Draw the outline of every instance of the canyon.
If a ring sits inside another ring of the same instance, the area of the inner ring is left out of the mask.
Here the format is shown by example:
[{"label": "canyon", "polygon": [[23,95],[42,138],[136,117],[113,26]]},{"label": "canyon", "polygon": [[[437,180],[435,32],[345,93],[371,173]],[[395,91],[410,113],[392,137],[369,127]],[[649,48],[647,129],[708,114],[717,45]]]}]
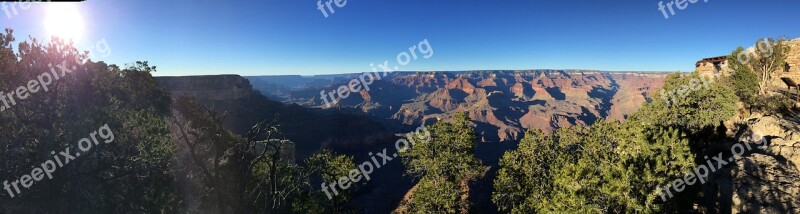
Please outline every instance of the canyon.
[{"label": "canyon", "polygon": [[[369,161],[368,153],[394,147],[393,142],[398,139],[397,134],[409,132],[416,126],[444,120],[459,112],[467,112],[472,120],[482,142],[477,145],[475,154],[485,164],[495,166],[505,152],[516,147],[516,142],[523,137],[525,130],[533,128],[550,131],[563,127],[591,124],[601,119],[624,121],[628,115],[639,109],[664,83],[667,73],[649,72],[608,72],[577,70],[530,70],[526,71],[405,72],[394,72],[372,83],[369,90],[362,90],[338,101],[336,106],[328,108],[319,96],[321,90],[330,91],[357,78],[361,74],[344,74],[313,76],[271,76],[243,77],[235,75],[172,77],[156,77],[159,87],[171,93],[173,98],[188,96],[214,111],[228,113],[224,126],[235,133],[245,136],[253,124],[265,119],[276,118],[285,137],[296,144],[296,160],[300,161],[323,148],[329,148],[339,153],[353,156],[356,162]],[[402,162],[396,161],[382,167],[354,199],[363,209],[381,212],[392,212],[416,182],[412,178],[404,176]],[[475,198],[479,210],[494,210],[488,194],[492,190],[478,187],[481,197]],[[488,176],[477,186],[490,187],[492,176]]]},{"label": "canyon", "polygon": [[[650,72],[607,72],[583,70],[528,70],[524,71],[474,71],[452,72],[393,72],[371,84],[371,90],[362,90],[336,102],[335,109],[365,114],[379,121],[410,126],[432,123],[439,120],[446,120],[456,112],[467,112],[476,125],[483,142],[512,142],[520,140],[525,130],[533,128],[549,132],[559,128],[577,125],[589,125],[600,119],[624,121],[628,115],[639,109],[663,83],[668,73]],[[336,76],[261,76],[245,77],[253,83],[253,88],[271,99],[289,104],[297,104],[305,107],[322,109],[326,107],[324,100],[320,98],[319,91],[334,91],[336,86],[347,84],[351,80],[357,78],[358,74],[345,74]]]},{"label": "canyon", "polygon": [[[626,121],[628,115],[638,110],[663,86],[668,73],[650,72],[608,72],[577,70],[532,70],[526,71],[406,72],[394,72],[370,85],[370,90],[362,90],[336,102],[335,106],[327,108],[318,91],[330,91],[357,78],[361,74],[345,74],[314,76],[268,76],[246,77],[230,75],[176,77],[156,77],[159,87],[171,92],[173,98],[180,96],[194,97],[200,103],[218,112],[228,112],[229,116],[225,123],[226,128],[240,135],[245,135],[253,123],[273,117],[277,119],[286,138],[296,144],[296,160],[301,160],[323,148],[329,148],[339,153],[353,156],[357,162],[369,161],[367,154],[385,148],[391,148],[399,133],[407,132],[412,127],[444,120],[459,112],[467,112],[473,122],[482,142],[477,145],[475,154],[486,165],[497,166],[497,160],[507,151],[514,148],[526,129],[538,129],[549,132],[560,128],[579,125],[590,125],[600,120]],[[724,205],[737,210],[766,209],[779,212],[795,210],[796,202],[787,207],[781,205],[792,201],[790,197],[761,194],[766,187],[769,192],[785,189],[795,197],[798,191],[792,186],[769,186],[762,181],[796,183],[796,180],[783,181],[779,174],[788,173],[792,180],[797,173],[793,167],[775,164],[775,159],[785,159],[797,165],[796,129],[774,128],[779,126],[796,127],[797,120],[774,119],[753,116],[742,130],[763,133],[774,139],[775,149],[748,156],[725,169],[730,172],[714,176],[714,181],[701,187],[716,196],[716,186],[734,184],[733,191],[721,193],[721,197],[734,198]],[[363,209],[390,213],[408,197],[409,191],[413,189],[415,181],[403,175],[403,164],[394,161],[373,174],[373,180],[364,186],[354,199]],[[472,199],[478,210],[496,210],[488,196],[494,171],[490,171],[488,176],[470,185],[475,195]],[[706,199],[710,203],[723,199],[713,197]]]}]

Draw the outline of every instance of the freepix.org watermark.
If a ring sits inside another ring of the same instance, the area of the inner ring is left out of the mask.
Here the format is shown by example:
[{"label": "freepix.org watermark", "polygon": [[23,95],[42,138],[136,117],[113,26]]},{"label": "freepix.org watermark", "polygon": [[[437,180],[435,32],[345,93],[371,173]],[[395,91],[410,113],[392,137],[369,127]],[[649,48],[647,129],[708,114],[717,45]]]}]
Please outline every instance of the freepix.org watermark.
[{"label": "freepix.org watermark", "polygon": [[[680,99],[685,98],[691,92],[703,89],[710,89],[710,82],[721,79],[722,73],[716,73],[711,76],[702,76],[698,78],[694,78],[689,81],[689,83],[682,85],[673,90],[660,90],[661,97],[665,102],[668,108],[670,107]],[[750,61],[759,57],[758,53],[761,53],[761,58],[767,58],[773,55],[775,51],[774,46],[767,38],[765,38],[758,41],[755,47],[746,49],[735,56],[740,64],[748,64]],[[729,66],[725,66],[723,71],[729,74],[733,72],[732,68]]]},{"label": "freepix.org watermark", "polygon": [[51,1],[49,0],[19,0],[21,1],[13,2],[0,2],[0,7],[5,14],[8,19],[12,19],[15,16],[19,15],[19,10],[27,10],[31,8],[32,4],[32,3],[49,2]]},{"label": "freepix.org watermark", "polygon": [[[417,44],[409,47],[407,52],[403,51],[396,56],[396,61],[399,65],[391,66],[389,64],[389,60],[385,60],[382,64],[375,66],[375,62],[370,64],[372,72],[363,73],[356,79],[349,81],[347,85],[343,85],[337,88],[336,90],[327,92],[324,90],[320,90],[320,97],[325,104],[326,108],[336,105],[341,99],[345,99],[349,97],[350,93],[357,93],[363,89],[368,92],[372,88],[368,87],[376,80],[381,80],[382,77],[386,77],[388,73],[399,70],[401,66],[405,66],[420,58],[427,59],[432,58],[434,51],[428,39],[424,39]],[[377,71],[382,69],[382,73]]]},{"label": "freepix.org watermark", "polygon": [[327,0],[327,1],[323,3],[323,2],[324,1],[320,0],[317,3],[317,7],[321,12],[325,18],[327,18],[331,15],[336,13],[334,6],[335,5],[337,9],[338,8],[342,8],[347,5],[348,0]]},{"label": "freepix.org watermark", "polygon": [[[37,92],[41,90],[46,92],[49,91],[49,87],[53,82],[54,80],[58,80],[63,77],[72,72],[77,68],[73,67],[68,69],[66,65],[67,61],[66,60],[55,66],[50,65],[50,72],[43,72],[42,74],[38,75],[36,79],[28,81],[26,85],[21,86],[7,93],[0,91],[0,112],[3,112],[18,104],[17,101],[25,100]],[[56,71],[60,69],[60,73]]]},{"label": "freepix.org watermark", "polygon": [[[398,153],[388,154],[386,147],[380,152],[374,155],[372,152],[368,153],[371,160],[366,161],[359,165],[358,164],[358,169],[354,169],[350,171],[348,176],[343,176],[329,184],[325,182],[321,184],[322,190],[330,200],[339,195],[339,191],[337,189],[344,191],[351,187],[353,183],[359,182],[363,177],[368,182],[371,178],[370,176],[376,168],[379,169],[394,159],[398,157]],[[424,125],[422,125],[416,129],[416,131],[411,133],[407,133],[405,138],[400,139],[395,142],[395,147],[398,152],[404,152],[410,149],[417,143],[414,139],[414,134],[422,142],[428,142],[431,138],[430,133]],[[377,156],[382,160],[380,161],[375,157]]]},{"label": "freepix.org watermark", "polygon": [[[748,64],[751,60],[759,58],[758,53],[762,53],[761,54],[760,58],[766,58],[770,57],[775,53],[774,44],[770,43],[770,39],[764,38],[756,42],[755,47],[749,48],[744,51],[740,52],[736,57],[736,58],[740,64]],[[755,52],[757,48],[758,52]]]},{"label": "freepix.org watermark", "polygon": [[721,169],[730,163],[734,162],[736,157],[740,157],[747,152],[757,148],[766,148],[768,145],[767,138],[754,133],[746,141],[734,144],[731,148],[731,152],[733,156],[726,159],[722,157],[724,153],[720,153],[710,159],[705,155],[706,164],[700,165],[694,168],[691,172],[687,173],[682,177],[674,180],[664,187],[659,187],[658,191],[662,200],[665,202],[673,197],[673,190],[677,193],[684,191],[686,187],[699,183],[704,184],[707,180],[710,174],[715,172]]},{"label": "freepix.org watermark", "polygon": [[70,146],[57,154],[55,150],[50,153],[53,157],[52,159],[46,161],[40,165],[42,167],[34,167],[30,174],[23,175],[18,179],[10,182],[7,180],[3,182],[3,187],[12,199],[22,193],[22,188],[29,189],[37,182],[42,181],[46,177],[51,180],[53,179],[53,173],[55,173],[58,168],[63,167],[69,163],[92,149],[93,146],[101,145],[99,139],[103,142],[107,144],[114,141],[114,134],[107,124],[106,124],[95,131],[89,133],[89,137],[81,139],[77,142],[77,146],[80,151],[73,153],[72,154]]},{"label": "freepix.org watermark", "polygon": [[[7,92],[0,90],[0,113],[10,109],[18,104],[18,102],[27,99],[40,91],[46,92],[50,90],[49,86],[58,80],[73,72],[77,67],[73,65],[68,67],[68,60],[65,60],[56,65],[49,64],[50,70],[49,72],[44,72],[36,76],[36,78],[29,81],[25,84]],[[74,60],[76,65],[83,65],[95,54],[95,50],[101,54],[101,57],[106,57],[111,54],[111,50],[106,39],[103,39],[94,44],[94,46],[90,47],[89,54],[85,59],[78,55]]]},{"label": "freepix.org watermark", "polygon": [[661,90],[660,94],[662,99],[665,103],[667,107],[672,107],[673,103],[678,101],[679,98],[682,99],[686,97],[690,92],[694,91],[698,91],[704,88],[708,90],[710,87],[710,82],[712,78],[719,78],[719,74],[717,74],[713,77],[704,77],[694,78],[690,80],[688,84],[684,84],[677,88],[673,90]]},{"label": "freepix.org watermark", "polygon": [[[665,5],[664,1],[659,1],[658,6],[658,10],[661,11],[665,19],[669,19],[671,16],[675,16],[676,15],[676,11],[675,9],[681,10],[681,11],[687,8],[691,4],[689,3],[693,4],[699,2],[700,0],[669,0]],[[709,1],[707,0],[702,0],[705,4]],[[669,13],[668,15],[667,11],[668,9]]]}]

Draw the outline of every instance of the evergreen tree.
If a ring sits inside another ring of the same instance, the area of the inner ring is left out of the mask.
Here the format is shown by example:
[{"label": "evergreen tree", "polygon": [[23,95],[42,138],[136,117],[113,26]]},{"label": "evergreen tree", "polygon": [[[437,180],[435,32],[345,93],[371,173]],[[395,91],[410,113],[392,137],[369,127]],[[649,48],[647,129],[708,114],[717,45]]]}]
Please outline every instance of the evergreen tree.
[{"label": "evergreen tree", "polygon": [[[332,198],[328,198],[328,194],[319,189],[308,187],[301,192],[299,197],[293,202],[293,210],[298,213],[358,213],[352,201],[352,195],[358,190],[358,185],[362,182],[355,182],[347,189],[337,189],[337,194],[330,192]],[[341,177],[348,177],[352,174],[358,173],[357,167],[354,161],[354,158],[343,155],[337,155],[329,150],[325,149],[306,160],[306,166],[311,169],[315,174],[314,176],[320,179],[324,182],[338,181]],[[363,177],[358,180],[365,180]]]},{"label": "evergreen tree", "polygon": [[745,51],[741,46],[731,53],[727,60],[728,67],[730,68],[730,76],[725,78],[725,84],[730,85],[734,92],[745,105],[752,106],[756,104],[759,93],[759,84],[760,80],[759,76],[754,73],[750,66],[742,63],[736,58]]},{"label": "evergreen tree", "polygon": [[[28,92],[24,100],[15,95],[16,100],[0,112],[0,131],[4,136],[0,141],[0,179],[13,181],[32,173],[32,168],[37,167],[68,149],[74,155],[79,149],[78,141],[106,125],[115,136],[111,143],[95,145],[55,171],[51,177],[36,182],[14,197],[5,191],[0,192],[0,207],[7,212],[77,213],[96,212],[145,212],[150,213],[177,212],[183,205],[173,185],[174,178],[170,171],[172,165],[174,148],[169,136],[169,128],[162,119],[168,111],[169,105],[167,94],[160,91],[151,75],[156,69],[143,61],[124,69],[101,62],[93,62],[71,44],[54,37],[49,44],[43,44],[34,39],[20,42],[16,51],[10,46],[14,40],[11,29],[4,34],[0,33],[0,85],[6,94],[21,87],[28,87]],[[32,89],[33,82],[38,82],[38,90]]]},{"label": "evergreen tree", "polygon": [[[665,84],[655,96],[651,103],[646,103],[643,107],[629,117],[629,122],[644,127],[674,128],[690,134],[694,134],[714,129],[724,121],[729,119],[735,115],[737,97],[731,89],[719,82],[694,74],[684,75],[677,72],[666,77]],[[669,91],[669,93],[659,93],[662,91]]]},{"label": "evergreen tree", "polygon": [[469,204],[466,198],[468,182],[482,175],[486,169],[474,154],[477,135],[472,126],[469,117],[464,113],[460,113],[454,116],[452,123],[438,122],[431,127],[431,139],[427,141],[417,139],[413,148],[400,153],[407,168],[406,173],[412,176],[421,178],[414,193],[414,200],[408,205],[410,213],[449,213],[468,212]]},{"label": "evergreen tree", "polygon": [[658,197],[658,188],[683,175],[693,164],[687,141],[682,139],[677,132],[667,130],[650,133],[641,128],[618,124],[614,122],[600,121],[588,128],[576,127],[562,129],[550,135],[545,135],[538,131],[529,131],[521,142],[518,150],[508,152],[503,156],[494,186],[493,200],[501,211],[515,213],[653,213],[662,211],[665,207]]}]

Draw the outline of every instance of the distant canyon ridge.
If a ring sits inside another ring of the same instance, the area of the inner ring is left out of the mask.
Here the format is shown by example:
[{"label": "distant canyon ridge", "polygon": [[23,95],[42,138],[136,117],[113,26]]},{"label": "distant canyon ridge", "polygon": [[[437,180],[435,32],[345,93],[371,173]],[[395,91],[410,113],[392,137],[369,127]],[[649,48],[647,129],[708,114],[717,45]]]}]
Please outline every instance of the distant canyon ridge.
[{"label": "distant canyon ridge", "polygon": [[[456,112],[467,112],[475,123],[483,142],[495,142],[518,141],[526,129],[535,128],[548,132],[559,128],[577,125],[589,125],[600,119],[624,121],[628,115],[639,109],[663,84],[668,73],[658,72],[608,72],[577,70],[527,70],[523,71],[472,71],[450,72],[393,72],[369,85],[369,90],[362,89],[339,101],[331,108],[346,112],[362,113],[378,121],[413,126],[449,119]],[[327,108],[326,104],[320,96],[320,91],[331,92],[357,78],[361,74],[343,74],[337,75],[302,76],[297,75],[275,76],[246,76],[253,88],[272,100],[311,108]]]}]

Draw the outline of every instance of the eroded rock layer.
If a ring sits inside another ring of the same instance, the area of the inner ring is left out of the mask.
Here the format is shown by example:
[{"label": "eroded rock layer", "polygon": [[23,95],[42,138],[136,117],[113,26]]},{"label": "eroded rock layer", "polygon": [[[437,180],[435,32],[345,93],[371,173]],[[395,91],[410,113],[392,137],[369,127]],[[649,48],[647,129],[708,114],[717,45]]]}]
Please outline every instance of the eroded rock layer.
[{"label": "eroded rock layer", "polygon": [[[628,115],[639,109],[654,92],[661,87],[667,74],[646,72],[615,72],[544,70],[526,71],[478,71],[456,72],[394,72],[369,84],[369,90],[364,87],[357,93],[351,93],[345,98],[326,97],[330,102],[337,101],[335,106],[341,108],[353,108],[378,118],[395,120],[407,125],[417,125],[447,118],[458,112],[467,112],[476,123],[484,141],[498,142],[520,140],[525,129],[533,128],[549,131],[563,127],[592,124],[599,119],[625,120]],[[327,87],[302,89],[287,93],[273,93],[274,84],[280,84],[280,81],[270,82],[270,77],[249,77],[258,81],[253,86],[269,97],[289,103],[295,103],[309,107],[327,107],[320,95],[320,91],[327,93],[349,83],[354,76],[348,74],[347,78],[333,79]],[[297,88],[290,84],[283,88]]]}]

